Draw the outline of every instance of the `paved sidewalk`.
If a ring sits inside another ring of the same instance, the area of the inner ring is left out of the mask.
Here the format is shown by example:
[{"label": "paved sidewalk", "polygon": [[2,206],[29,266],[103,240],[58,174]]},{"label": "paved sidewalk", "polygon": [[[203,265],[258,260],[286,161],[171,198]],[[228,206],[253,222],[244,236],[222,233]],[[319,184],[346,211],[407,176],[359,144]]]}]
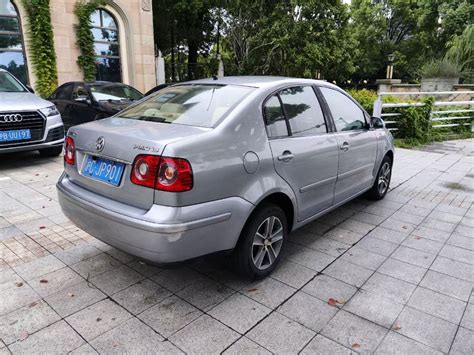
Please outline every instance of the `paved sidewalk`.
[{"label": "paved sidewalk", "polygon": [[285,258],[272,277],[251,284],[228,271],[221,260],[212,258],[201,259],[173,269],[163,269],[147,265],[131,256],[104,244],[69,223],[59,208],[54,184],[62,170],[62,159],[42,159],[31,153],[0,156],[0,354],[19,353],[183,353],[263,353],[344,354],[363,352],[414,354],[474,354],[474,156],[472,139],[447,143],[418,150],[397,149],[391,190],[384,201],[374,202],[360,198],[292,234],[285,250]]}]

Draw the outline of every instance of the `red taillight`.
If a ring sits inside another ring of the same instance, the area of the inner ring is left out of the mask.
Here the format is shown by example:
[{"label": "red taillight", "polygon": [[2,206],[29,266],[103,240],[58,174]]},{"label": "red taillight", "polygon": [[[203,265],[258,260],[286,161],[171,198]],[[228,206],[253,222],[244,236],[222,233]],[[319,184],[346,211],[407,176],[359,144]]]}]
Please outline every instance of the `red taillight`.
[{"label": "red taillight", "polygon": [[161,157],[150,155],[140,155],[135,158],[132,168],[131,179],[132,183],[161,190],[173,192],[182,192],[191,190],[193,186],[193,176],[190,163],[186,159],[167,157]]},{"label": "red taillight", "polygon": [[67,136],[65,141],[64,156],[64,160],[67,164],[72,165],[76,164],[75,163],[75,146],[74,141],[71,137]]}]

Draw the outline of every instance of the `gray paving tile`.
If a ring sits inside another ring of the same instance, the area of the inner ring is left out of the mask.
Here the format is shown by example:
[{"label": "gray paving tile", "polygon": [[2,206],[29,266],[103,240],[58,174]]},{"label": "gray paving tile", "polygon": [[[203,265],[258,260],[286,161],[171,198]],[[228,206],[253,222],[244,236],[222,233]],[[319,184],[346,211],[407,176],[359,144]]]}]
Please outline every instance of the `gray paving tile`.
[{"label": "gray paving tile", "polygon": [[455,233],[468,237],[471,237],[471,239],[473,235],[472,231],[472,228],[461,224],[459,224],[455,229]]},{"label": "gray paving tile", "polygon": [[448,240],[450,236],[450,232],[443,231],[425,227],[417,227],[412,233],[412,235],[418,236],[424,238],[432,240],[437,242],[444,243]]},{"label": "gray paving tile", "polygon": [[136,257],[130,254],[124,252],[115,248],[112,248],[108,250],[107,249],[106,253],[116,259],[122,263],[126,264],[132,261],[136,260]]},{"label": "gray paving tile", "polygon": [[351,218],[338,225],[341,228],[361,234],[365,235],[373,229],[374,229],[376,225],[363,222]]},{"label": "gray paving tile", "polygon": [[335,228],[325,233],[325,237],[326,236],[339,242],[347,244],[352,245],[358,242],[363,236],[363,234],[358,233],[346,230],[339,227],[335,227]]},{"label": "gray paving tile", "polygon": [[470,250],[474,250],[474,238],[471,238],[459,235],[453,233],[447,242],[447,244],[466,249]]},{"label": "gray paving tile", "polygon": [[372,275],[362,287],[363,289],[372,293],[377,294],[401,304],[405,304],[409,299],[416,287],[415,285],[377,272],[373,275]]},{"label": "gray paving tile", "polygon": [[258,302],[268,307],[268,308],[275,309],[294,293],[297,290],[289,286],[271,278],[267,278],[262,280],[253,282],[246,286],[242,291],[245,295]]},{"label": "gray paving tile", "polygon": [[82,282],[84,279],[70,268],[64,266],[64,268],[54,271],[51,273],[43,275],[29,281],[30,286],[40,295],[44,297],[63,290],[70,287]]},{"label": "gray paving tile", "polygon": [[20,282],[14,287],[0,291],[0,316],[7,314],[22,307],[32,303],[39,300],[40,296],[26,283]]},{"label": "gray paving tile", "polygon": [[440,204],[434,208],[434,210],[439,212],[443,212],[459,216],[464,216],[466,212],[466,209],[464,208],[458,207],[451,205],[444,204]]},{"label": "gray paving tile", "polygon": [[448,258],[469,264],[474,265],[474,251],[449,245],[445,245],[439,253],[439,255]]},{"label": "gray paving tile", "polygon": [[322,270],[333,261],[335,257],[325,254],[305,247],[302,248],[287,258],[290,260],[301,265],[318,272]]},{"label": "gray paving tile", "polygon": [[457,326],[449,322],[417,310],[407,307],[406,307],[399,316],[396,322],[399,328],[397,332],[419,342],[436,349],[442,352],[447,353],[456,332]]},{"label": "gray paving tile", "polygon": [[184,353],[168,341],[163,341],[162,337],[136,318],[132,318],[121,324],[91,341],[91,345],[100,353],[105,354],[150,354],[154,353],[173,354],[180,354]]},{"label": "gray paving tile", "polygon": [[67,354],[72,355],[96,355],[99,353],[93,349],[88,343],[86,343],[82,345],[69,353]]},{"label": "gray paving tile", "polygon": [[80,245],[55,253],[54,255],[65,264],[69,265],[77,263],[81,261],[86,260],[102,253],[102,251],[89,244]]},{"label": "gray paving tile", "polygon": [[426,208],[409,204],[407,204],[402,207],[401,207],[399,211],[402,212],[406,214],[420,216],[424,218],[425,217],[433,210],[430,208]]},{"label": "gray paving tile", "polygon": [[408,304],[408,305],[424,312],[441,318],[456,324],[460,323],[466,304],[466,303],[456,299],[452,298],[422,287],[418,287],[414,292]]},{"label": "gray paving tile", "polygon": [[319,332],[326,324],[337,312],[337,308],[329,305],[328,303],[318,299],[303,292],[299,291],[277,309],[278,312],[295,321],[316,332]]},{"label": "gray paving tile", "polygon": [[413,235],[410,235],[402,244],[402,245],[408,247],[426,252],[434,254],[436,254],[440,251],[443,246],[443,244],[432,240]]},{"label": "gray paving tile", "polygon": [[474,268],[472,265],[439,256],[435,260],[430,268],[432,270],[465,280],[469,282],[474,282]]},{"label": "gray paving tile", "polygon": [[327,268],[324,272],[326,274],[354,286],[359,287],[372,275],[373,271],[351,263],[338,259]]},{"label": "gray paving tile", "polygon": [[470,217],[465,216],[461,219],[460,223],[461,225],[469,227],[474,228],[474,218],[470,218]]},{"label": "gray paving tile", "polygon": [[356,245],[346,252],[340,259],[366,268],[372,270],[376,270],[386,259],[386,257],[379,254],[373,253]]},{"label": "gray paving tile", "polygon": [[197,272],[186,267],[182,267],[174,269],[167,269],[159,273],[152,276],[151,279],[156,282],[170,291],[175,293],[183,289],[192,282],[196,282],[200,280],[205,280],[205,276]]},{"label": "gray paving tile", "polygon": [[461,221],[462,217],[462,215],[457,215],[449,213],[445,211],[441,211],[434,209],[428,216],[428,218],[436,219],[437,220],[450,223],[453,224],[457,224]]},{"label": "gray paving tile", "polygon": [[441,221],[437,219],[427,217],[422,223],[420,226],[422,227],[426,227],[451,233],[455,229],[456,225],[452,223]]},{"label": "gray paving tile", "polygon": [[113,295],[112,299],[133,314],[138,314],[160,302],[171,295],[170,292],[152,281],[148,279],[146,280],[140,281],[133,285]]},{"label": "gray paving tile", "polygon": [[312,240],[308,241],[309,238],[303,241],[305,246],[309,248],[329,255],[334,257],[338,257],[348,249],[350,248],[350,245],[343,243],[337,241],[333,239],[321,236],[313,236]]},{"label": "gray paving tile", "polygon": [[55,354],[66,353],[79,347],[84,341],[65,321],[61,320],[31,335],[23,341],[19,341],[9,346],[10,350],[15,354],[30,354],[34,353],[41,354]]},{"label": "gray paving tile", "polygon": [[302,291],[320,299],[325,302],[328,302],[331,298],[336,301],[336,306],[340,307],[348,301],[353,295],[357,290],[355,287],[333,278],[326,275],[320,274],[313,280],[306,285],[302,290]]},{"label": "gray paving tile", "polygon": [[401,232],[378,226],[380,227],[377,227],[368,234],[365,239],[374,238],[397,244],[401,243],[407,238],[408,234],[408,233]]},{"label": "gray paving tile", "polygon": [[387,217],[380,216],[373,214],[365,212],[358,212],[351,217],[352,219],[360,221],[365,223],[374,225],[374,226],[378,225],[383,222],[386,218]]},{"label": "gray paving tile", "polygon": [[461,354],[466,355],[473,354],[474,350],[474,332],[463,328],[459,328],[452,346],[450,353],[454,355]]},{"label": "gray paving tile", "polygon": [[0,291],[5,290],[12,287],[16,287],[16,283],[23,282],[23,279],[11,269],[9,268],[8,268],[0,272]]},{"label": "gray paving tile", "polygon": [[36,301],[27,306],[10,313],[7,315],[0,317],[0,337],[6,344],[10,344],[20,339],[24,339],[33,333],[59,320],[60,318],[44,301]]},{"label": "gray paving tile", "polygon": [[91,286],[86,282],[81,282],[81,283],[45,297],[46,302],[61,316],[65,317],[86,307],[106,297],[107,296],[93,286]]},{"label": "gray paving tile", "polygon": [[204,315],[199,318],[188,325],[172,336],[170,337],[170,341],[175,344],[184,351],[189,354],[216,354],[220,353],[239,338],[239,334],[208,316]]},{"label": "gray paving tile", "polygon": [[138,273],[125,265],[118,266],[119,267],[96,276],[89,279],[90,282],[103,292],[110,296],[134,284],[139,281],[143,280],[144,276]]},{"label": "gray paving tile", "polygon": [[200,316],[202,312],[188,303],[175,296],[173,296],[166,299],[137,316],[148,325],[164,337],[167,338]]},{"label": "gray paving tile", "polygon": [[165,270],[156,266],[150,265],[143,261],[139,260],[134,260],[127,264],[127,265],[136,271],[143,275],[147,277],[150,277],[160,272],[164,271]]},{"label": "gray paving tile", "polygon": [[391,259],[392,258],[412,264],[420,267],[427,268],[431,265],[436,256],[436,255],[422,251],[411,248],[401,246],[391,255]]},{"label": "gray paving tile", "polygon": [[247,337],[274,353],[296,353],[303,349],[308,342],[312,339],[315,334],[314,332],[306,328],[284,316],[278,313],[272,313],[248,333]]},{"label": "gray paving tile", "polygon": [[247,338],[246,337],[242,337],[233,344],[225,351],[222,353],[225,355],[240,355],[245,354],[266,355],[271,355],[271,352]]},{"label": "gray paving tile", "polygon": [[107,299],[105,299],[67,317],[66,320],[81,336],[89,342],[101,334],[119,325],[132,317],[127,311],[113,302]]},{"label": "gray paving tile", "polygon": [[210,311],[209,314],[229,327],[242,334],[246,332],[272,311],[270,309],[255,301],[241,294],[236,293],[219,304]]},{"label": "gray paving tile", "polygon": [[384,221],[380,226],[386,228],[394,230],[403,233],[410,233],[415,229],[416,225],[408,222],[393,218],[393,216]]},{"label": "gray paving tile", "polygon": [[318,334],[303,350],[300,354],[305,355],[312,355],[310,354],[319,355],[325,355],[329,354],[334,355],[346,355],[352,353],[351,350],[323,336]]},{"label": "gray paving tile", "polygon": [[413,225],[417,225],[421,223],[424,220],[425,216],[421,216],[414,214],[403,212],[400,210],[393,214],[391,217],[392,218],[400,221],[409,223]]},{"label": "gray paving tile", "polygon": [[62,268],[66,265],[63,263],[53,255],[48,255],[48,256],[40,258],[25,264],[18,265],[13,267],[15,271],[23,278],[26,280],[31,280],[37,277],[54,271]]},{"label": "gray paving tile", "polygon": [[443,294],[467,302],[469,298],[472,288],[472,284],[469,282],[444,274],[435,271],[429,270],[419,285],[424,287]]},{"label": "gray paving tile", "polygon": [[315,276],[317,272],[313,270],[293,262],[289,260],[282,260],[274,271],[272,272],[271,277],[277,280],[295,288],[300,288]]},{"label": "gray paving tile", "polygon": [[474,305],[472,304],[468,304],[464,312],[462,320],[460,325],[463,327],[472,331],[474,331]]},{"label": "gray paving tile", "polygon": [[177,292],[177,295],[201,310],[207,311],[234,293],[234,290],[209,278],[203,278],[189,283],[185,288]]},{"label": "gray paving tile", "polygon": [[336,315],[322,330],[321,334],[354,351],[361,352],[373,352],[382,340],[387,332],[387,330],[380,326],[347,312],[341,310]]},{"label": "gray paving tile", "polygon": [[385,256],[389,256],[398,246],[397,244],[378,239],[374,238],[364,238],[359,242],[357,246],[365,249],[371,252]]},{"label": "gray paving tile", "polygon": [[104,253],[98,255],[70,266],[73,269],[86,279],[91,278],[118,267],[122,264],[115,259]]},{"label": "gray paving tile", "polygon": [[382,326],[389,329],[403,308],[403,305],[395,302],[394,301],[377,294],[362,290],[361,290],[356,293],[346,305],[344,305],[343,309]]},{"label": "gray paving tile", "polygon": [[405,262],[390,258],[388,258],[377,271],[377,272],[394,277],[395,278],[415,284],[417,284],[420,282],[427,271],[427,269],[410,264]]},{"label": "gray paving tile", "polygon": [[388,354],[392,355],[399,354],[428,355],[435,354],[441,355],[442,353],[411,339],[392,331],[391,330],[387,336],[384,339],[377,350],[376,354]]}]

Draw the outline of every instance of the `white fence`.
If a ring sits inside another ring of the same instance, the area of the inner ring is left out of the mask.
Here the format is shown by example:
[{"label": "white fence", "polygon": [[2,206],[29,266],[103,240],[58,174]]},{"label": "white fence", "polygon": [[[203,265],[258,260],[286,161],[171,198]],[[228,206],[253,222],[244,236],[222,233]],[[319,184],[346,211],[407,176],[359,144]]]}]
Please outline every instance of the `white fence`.
[{"label": "white fence", "polygon": [[[436,109],[431,112],[432,128],[463,126],[471,126],[471,131],[474,131],[474,125],[472,122],[474,115],[474,100],[468,101],[435,101],[433,105]],[[381,117],[384,121],[388,129],[394,131],[398,130],[396,127],[397,121],[393,119],[401,114],[397,112],[383,113],[384,109],[392,109],[410,107],[421,106],[425,105],[421,102],[409,103],[383,103],[383,96],[434,96],[474,95],[474,91],[449,91],[445,92],[382,92],[378,94],[378,99],[374,102],[373,113],[373,117]],[[451,123],[446,123],[447,120]]]}]

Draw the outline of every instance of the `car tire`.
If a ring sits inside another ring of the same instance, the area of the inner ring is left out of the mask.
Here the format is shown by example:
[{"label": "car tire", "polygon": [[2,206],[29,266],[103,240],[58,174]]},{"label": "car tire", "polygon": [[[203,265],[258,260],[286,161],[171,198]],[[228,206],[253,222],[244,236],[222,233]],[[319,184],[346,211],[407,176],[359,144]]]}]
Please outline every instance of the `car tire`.
[{"label": "car tire", "polygon": [[377,176],[371,189],[368,191],[367,196],[371,199],[375,200],[379,200],[384,198],[388,191],[391,179],[392,167],[392,160],[389,156],[385,156],[381,163],[378,171]]},{"label": "car tire", "polygon": [[57,146],[59,147],[56,147],[41,149],[39,152],[42,157],[54,157],[59,156],[62,152],[62,146]]},{"label": "car tire", "polygon": [[264,204],[253,213],[242,230],[237,246],[232,255],[232,264],[236,272],[247,278],[254,279],[260,279],[266,277],[274,270],[281,258],[281,254],[286,238],[288,230],[288,226],[286,216],[281,208],[273,204]]}]

